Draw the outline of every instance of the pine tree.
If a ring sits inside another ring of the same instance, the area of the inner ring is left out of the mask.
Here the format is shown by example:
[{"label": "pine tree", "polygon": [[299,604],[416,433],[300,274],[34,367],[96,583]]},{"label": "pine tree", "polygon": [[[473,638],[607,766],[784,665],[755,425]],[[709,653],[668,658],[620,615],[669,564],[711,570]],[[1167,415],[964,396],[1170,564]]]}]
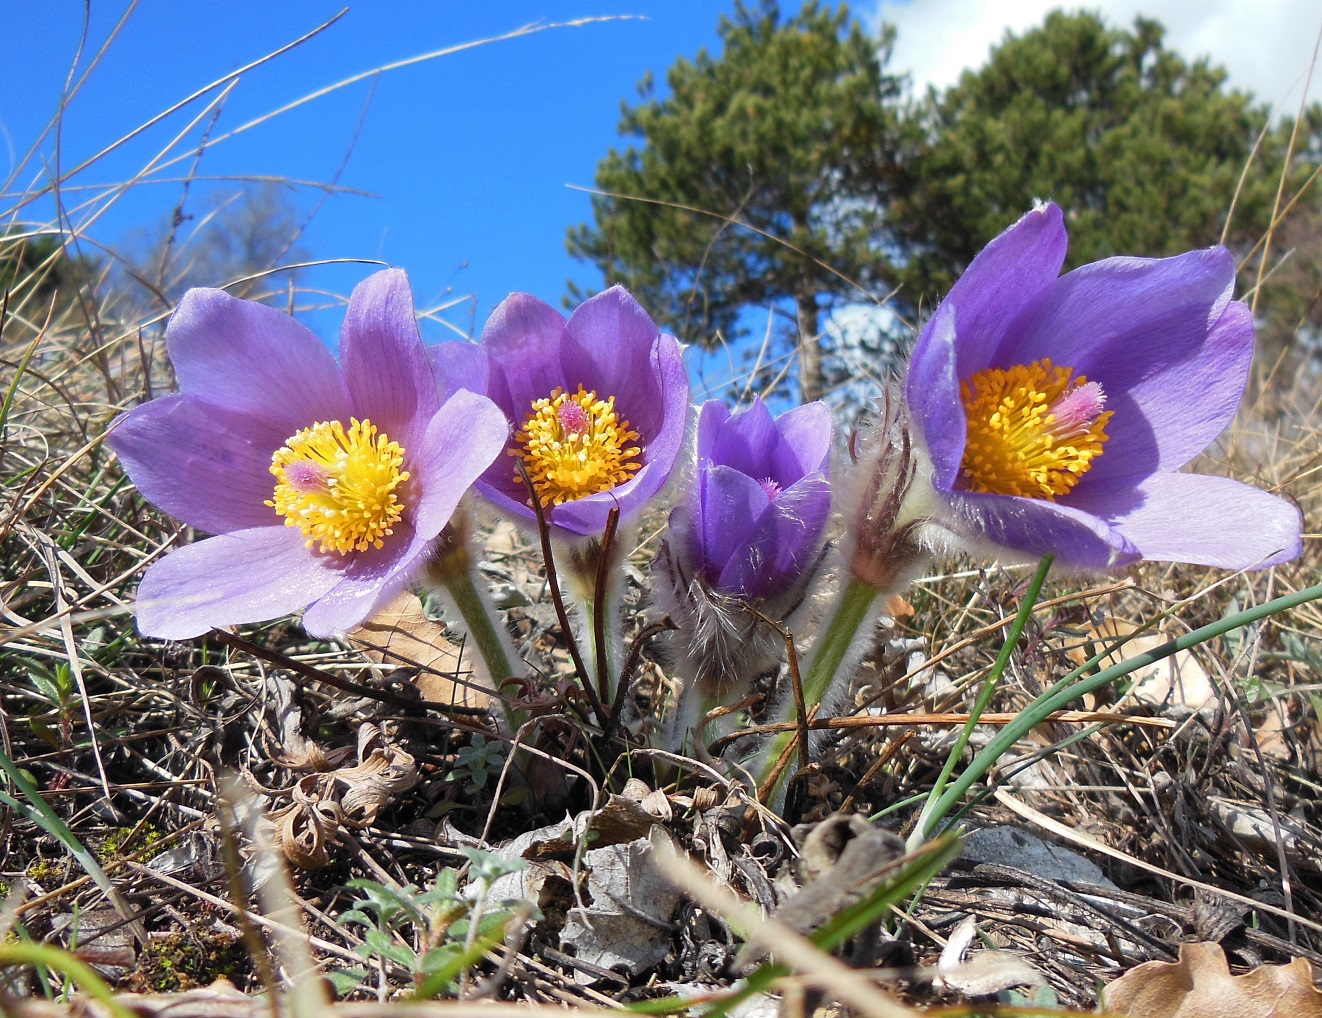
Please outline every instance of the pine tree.
[{"label": "pine tree", "polygon": [[756,10],[741,3],[719,25],[722,53],[678,60],[667,73],[668,96],[654,99],[650,78],[639,85],[641,103],[622,107],[621,134],[639,143],[622,151],[612,149],[597,167],[594,224],[571,228],[566,242],[572,255],[596,263],[608,283],[622,282],[681,339],[706,345],[737,335],[740,310],[751,307],[792,309],[800,386],[805,401],[822,395],[820,318],[824,300],[862,298],[889,279],[882,218],[895,180],[903,127],[897,110],[902,80],[883,72],[893,37],[888,29],[879,41],[869,39],[844,6],[833,11],[812,0],[794,17],[783,20],[775,0],[765,0]]},{"label": "pine tree", "polygon": [[[1191,63],[1163,45],[1164,29],[1157,22],[1139,18],[1131,31],[1111,29],[1096,14],[1053,12],[1040,27],[1016,37],[1010,33],[982,68],[965,72],[955,87],[929,98],[918,111],[927,140],[924,150],[907,164],[908,179],[890,210],[897,237],[908,255],[902,294],[909,301],[938,299],[982,246],[1026,211],[1035,199],[1054,199],[1065,209],[1070,233],[1069,267],[1117,254],[1164,255],[1218,243],[1234,202],[1228,243],[1245,251],[1267,229],[1290,124],[1269,130],[1241,188],[1240,176],[1270,114],[1247,93],[1225,89],[1226,71],[1202,58]],[[1307,152],[1290,169],[1295,188],[1308,173]]]}]

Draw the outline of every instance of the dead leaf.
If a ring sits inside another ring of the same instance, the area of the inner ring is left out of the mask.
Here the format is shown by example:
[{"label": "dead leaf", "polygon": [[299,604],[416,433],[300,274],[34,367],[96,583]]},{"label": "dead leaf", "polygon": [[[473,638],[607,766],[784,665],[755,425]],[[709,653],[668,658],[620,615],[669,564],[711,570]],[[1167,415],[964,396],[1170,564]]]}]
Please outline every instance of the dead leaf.
[{"label": "dead leaf", "polygon": [[891,594],[883,598],[882,613],[892,618],[896,624],[904,624],[914,617],[916,610],[912,604],[899,594]]},{"label": "dead leaf", "polygon": [[419,597],[405,589],[364,622],[347,633],[349,640],[371,660],[388,665],[416,670],[413,680],[423,699],[434,702],[481,709],[490,705],[492,694],[478,685],[459,648],[447,638],[445,625],[426,616]]},{"label": "dead leaf", "polygon": [[[572,946],[576,957],[601,968],[623,970],[634,976],[664,960],[669,949],[673,931],[672,918],[683,894],[656,867],[653,844],[645,837],[627,843],[589,850],[583,859],[587,880],[586,907],[570,909],[561,934],[562,945]],[[575,975],[578,982],[590,982],[592,978],[576,968]]]},{"label": "dead leaf", "polygon": [[[895,865],[905,854],[905,842],[891,832],[876,827],[860,816],[836,813],[806,831],[801,851],[800,872],[804,883],[800,889],[783,900],[774,916],[797,933],[811,933],[833,916],[864,898],[888,879]],[[735,966],[745,971],[764,956],[762,948],[749,944],[741,952]],[[803,828],[796,828],[796,837]]]},{"label": "dead leaf", "polygon": [[1047,981],[1041,972],[1016,954],[1001,950],[982,950],[969,955],[969,949],[977,934],[976,920],[971,916],[964,919],[950,936],[937,964],[934,986],[951,989],[969,996],[989,996],[1016,987],[1034,987],[1046,985]]},{"label": "dead leaf", "polygon": [[622,796],[637,803],[652,817],[660,821],[667,822],[673,818],[673,812],[670,802],[664,791],[660,789],[653,790],[644,781],[635,777],[628,780],[622,790]]},{"label": "dead leaf", "polygon": [[[1145,703],[1183,706],[1196,711],[1213,710],[1219,698],[1215,684],[1191,651],[1181,650],[1133,673],[1130,677],[1135,683],[1127,697]],[[1133,638],[1101,662],[1101,667],[1107,667],[1169,643],[1170,636],[1158,633],[1151,633]],[[1097,625],[1089,628],[1089,636],[1099,647],[1135,632],[1138,627],[1128,621],[1107,615]],[[1082,648],[1076,648],[1070,652],[1070,657],[1081,664],[1091,655]]]},{"label": "dead leaf", "polygon": [[335,768],[353,752],[346,747],[328,754],[314,741],[304,736],[302,732],[304,717],[297,698],[298,687],[289,679],[275,674],[268,681],[271,699],[265,711],[276,733],[273,744],[268,749],[268,754],[273,762],[290,769],[320,771]]},{"label": "dead leaf", "polygon": [[1137,966],[1104,988],[1101,1003],[1106,1011],[1131,1018],[1322,1018],[1322,993],[1313,987],[1311,966],[1301,957],[1286,965],[1264,965],[1241,976],[1231,976],[1223,949],[1215,943],[1191,943],[1182,945],[1178,962],[1150,962]]},{"label": "dead leaf", "polygon": [[290,804],[270,813],[268,820],[274,830],[275,843],[293,866],[306,869],[320,868],[330,861],[329,848],[342,828],[358,829],[371,824],[392,797],[413,787],[418,779],[413,756],[389,742],[375,725],[363,724],[358,731],[358,765],[315,772],[300,778],[290,790]]}]

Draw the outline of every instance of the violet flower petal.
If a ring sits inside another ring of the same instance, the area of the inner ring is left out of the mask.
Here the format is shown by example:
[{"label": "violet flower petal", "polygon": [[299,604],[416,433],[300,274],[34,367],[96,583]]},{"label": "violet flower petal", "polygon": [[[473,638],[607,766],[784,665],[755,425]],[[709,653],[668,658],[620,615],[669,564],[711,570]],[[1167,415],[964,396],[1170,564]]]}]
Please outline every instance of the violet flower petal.
[{"label": "violet flower petal", "polygon": [[696,442],[697,458],[699,463],[711,460],[720,438],[721,431],[731,416],[731,412],[722,400],[708,400],[699,409],[696,433]]},{"label": "violet flower petal", "polygon": [[451,518],[460,499],[495,456],[502,454],[508,430],[506,419],[493,402],[483,396],[460,389],[439,408],[405,457],[410,474],[409,514],[396,524],[384,547],[356,553],[344,566],[342,580],[307,609],[302,620],[305,629],[313,635],[326,636],[353,628],[406,584],[417,562]]},{"label": "violet flower petal", "polygon": [[410,483],[419,485],[420,493],[412,505],[411,518],[415,530],[423,537],[435,537],[450,520],[461,497],[495,457],[502,456],[509,430],[507,419],[490,399],[465,390],[459,390],[446,401],[428,424],[407,464],[411,474]]},{"label": "violet flower petal", "polygon": [[447,341],[427,348],[442,402],[448,399],[458,390],[462,389],[496,398],[490,391],[492,385],[490,361],[486,351],[479,344],[463,341]]},{"label": "violet flower petal", "polygon": [[[1145,560],[1182,562],[1234,570],[1272,566],[1297,557],[1301,551],[1301,518],[1298,509],[1290,502],[1257,488],[1220,476],[1162,472],[1149,477],[1137,487],[1142,503],[1114,519],[1111,525],[1136,547]],[[1093,503],[1090,508],[1106,508]]]},{"label": "violet flower petal", "polygon": [[1113,569],[1139,560],[1142,554],[1127,537],[1098,516],[1084,510],[1060,503],[995,494],[947,492],[941,494],[948,504],[961,534],[1034,557],[1049,553],[1056,556],[1061,565],[1092,570]]},{"label": "violet flower petal", "polygon": [[[755,530],[762,517],[771,511],[771,500],[758,480],[734,468],[723,465],[714,465],[705,469],[699,483],[701,532],[705,571],[711,580],[716,580],[738,548],[746,545],[750,531]],[[714,568],[718,575],[711,575]]]},{"label": "violet flower petal", "polygon": [[303,628],[315,637],[330,637],[344,632],[359,624],[406,585],[417,562],[430,545],[431,538],[415,534],[409,520],[401,520],[393,526],[394,533],[382,548],[356,553],[344,562],[337,584],[308,605],[302,619]]},{"label": "violet flower petal", "polygon": [[967,420],[960,397],[960,379],[957,373],[957,310],[951,301],[942,303],[929,321],[913,353],[905,385],[906,399],[932,464],[933,482],[938,489],[951,490],[958,478],[967,437]]},{"label": "violet flower petal", "polygon": [[260,304],[235,298],[217,289],[192,289],[185,294],[167,327],[167,348],[182,391],[208,403],[270,421],[287,437],[319,421],[347,419],[352,402],[336,359],[310,330],[286,314]]},{"label": "violet flower petal", "polygon": [[[966,378],[989,366],[1012,320],[1045,289],[1056,282],[1064,262],[1068,241],[1060,208],[1053,203],[1029,212],[984,247],[952,287],[944,302],[955,306],[959,331],[957,377]],[[926,328],[918,343],[921,347],[927,334]]]},{"label": "violet flower petal", "polygon": [[[1045,357],[1101,384],[1114,413],[1105,454],[1096,461],[1087,478],[1090,484],[1119,476],[1143,476],[1159,469],[1175,469],[1197,454],[1232,418],[1245,386],[1252,355],[1252,323],[1248,315],[1232,309],[1230,299],[1235,262],[1227,250],[1217,248],[1164,259],[1112,258],[1069,272],[1018,317],[994,358],[997,365],[1028,364]],[[1155,429],[1150,421],[1154,412],[1164,425]]]},{"label": "violet flower petal", "polygon": [[556,309],[528,293],[513,293],[498,306],[486,323],[481,336],[481,346],[488,355],[493,382],[498,378],[503,392],[494,385],[486,391],[506,414],[513,428],[519,428],[530,413],[535,400],[547,398],[557,386],[576,392],[577,383],[568,385],[561,366],[560,343],[565,327],[565,319]]},{"label": "violet flower petal", "polygon": [[[705,458],[760,480],[770,476],[774,451],[781,441],[781,434],[770,412],[760,399],[756,399],[745,410],[727,417],[714,436],[714,442],[705,449],[700,445],[698,451],[700,465]],[[707,407],[720,401],[709,401],[700,413],[700,418],[708,413]]]},{"label": "violet flower petal", "polygon": [[381,431],[406,449],[421,437],[421,430],[439,407],[439,395],[415,319],[412,297],[406,274],[399,269],[379,271],[357,285],[352,293],[341,331],[340,356],[343,371],[353,398],[355,417],[369,419]]},{"label": "violet flower petal", "polygon": [[273,453],[286,439],[282,425],[204,403],[187,394],[162,396],[119,418],[107,435],[107,444],[113,449],[143,497],[190,526],[212,534],[281,524],[279,516],[263,502],[273,496],[275,480],[269,469]]},{"label": "violet flower petal", "polygon": [[[659,429],[645,432],[629,415],[630,424],[640,432],[645,465],[626,483],[609,490],[557,506],[552,514],[554,525],[584,536],[602,533],[611,506],[618,506],[622,517],[627,519],[638,511],[665,486],[670,477],[685,436],[689,406],[689,383],[678,342],[670,335],[662,335],[656,343],[645,370],[655,379],[660,410]],[[522,513],[529,516],[532,511],[524,507]]]},{"label": "violet flower petal", "polygon": [[744,521],[739,531],[746,536],[731,552],[716,585],[720,591],[738,593],[750,599],[765,598],[785,591],[796,583],[815,558],[821,543],[820,539],[829,516],[831,500],[829,483],[820,474],[803,478],[780,494],[765,513],[754,522]]},{"label": "violet flower petal", "polygon": [[1139,381],[1107,405],[1117,412],[1107,426],[1109,438],[1104,452],[1075,490],[1083,493],[1098,485],[1115,483],[1116,478],[1178,469],[1204,450],[1233,420],[1243,396],[1253,358],[1254,334],[1251,312],[1242,302],[1230,302],[1191,358]]},{"label": "violet flower petal", "polygon": [[[647,463],[628,482],[606,491],[563,503],[555,507],[551,514],[551,526],[579,536],[598,536],[604,531],[611,508],[618,508],[622,519],[631,517],[665,485],[668,474],[655,463]],[[526,507],[522,507],[522,515],[532,516],[532,510]]]},{"label": "violet flower petal", "polygon": [[1082,266],[1058,278],[1033,301],[1022,305],[997,347],[989,364],[1002,367],[1030,362],[1046,357],[1095,379],[1105,371],[1114,385],[1127,387],[1152,373],[1153,366],[1188,359],[1229,301],[1234,281],[1234,259],[1224,248],[1212,248],[1167,258],[1114,257]]},{"label": "violet flower petal", "polygon": [[615,396],[617,410],[640,434],[651,436],[661,429],[666,411],[656,370],[657,344],[661,334],[651,317],[625,289],[617,285],[590,298],[574,310],[565,326],[561,354],[561,364],[570,388],[582,384],[602,397]]},{"label": "violet flower petal", "polygon": [[199,636],[216,627],[258,622],[292,613],[329,591],[341,578],[329,562],[304,547],[302,533],[294,527],[270,526],[232,532],[179,548],[149,567],[139,585],[135,610],[141,634],[162,639],[181,640]]},{"label": "violet flower petal", "polygon": [[772,455],[773,476],[779,483],[782,478],[790,481],[811,473],[828,474],[833,431],[830,409],[823,403],[816,401],[790,409],[777,419],[781,440]]}]

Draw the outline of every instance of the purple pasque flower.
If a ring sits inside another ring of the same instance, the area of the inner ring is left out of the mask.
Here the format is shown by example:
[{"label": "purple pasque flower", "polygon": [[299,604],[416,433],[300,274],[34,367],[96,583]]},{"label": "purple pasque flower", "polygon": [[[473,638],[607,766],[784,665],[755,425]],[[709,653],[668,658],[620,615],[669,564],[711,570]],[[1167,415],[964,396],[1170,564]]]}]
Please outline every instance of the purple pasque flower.
[{"label": "purple pasque flower", "polygon": [[1052,203],[1032,210],[980,252],[924,328],[913,355],[905,393],[931,464],[931,488],[943,508],[935,516],[959,536],[1028,555],[1055,554],[1063,564],[1086,568],[1112,568],[1139,560],[1176,561],[1234,569],[1269,566],[1288,560],[1300,552],[1301,519],[1293,504],[1228,478],[1177,472],[1215,439],[1235,415],[1247,380],[1253,349],[1253,323],[1247,306],[1231,299],[1236,264],[1222,246],[1162,259],[1112,257],[1060,275],[1068,241],[1060,208]]},{"label": "purple pasque flower", "polygon": [[476,484],[477,491],[506,512],[529,521],[535,518],[526,486],[517,473],[516,459],[523,459],[554,530],[580,536],[600,535],[612,507],[618,507],[623,520],[634,514],[666,484],[684,440],[690,388],[677,340],[660,332],[648,314],[627,291],[617,285],[585,301],[566,319],[552,307],[527,293],[513,293],[491,314],[478,344],[450,342],[431,348],[437,381],[443,395],[462,388],[490,396],[513,427],[506,452],[486,470]]},{"label": "purple pasque flower", "polygon": [[697,478],[689,498],[671,513],[668,546],[679,576],[690,581],[699,578],[712,592],[746,601],[765,601],[800,592],[821,548],[831,500],[828,477],[832,427],[829,409],[820,401],[797,407],[775,419],[759,398],[747,410],[734,414],[719,400],[708,401],[700,410],[697,441]]},{"label": "purple pasque flower", "polygon": [[144,497],[187,524],[218,536],[175,550],[149,568],[140,582],[136,612],[142,634],[171,639],[195,637],[214,627],[268,620],[304,608],[303,626],[320,637],[351,628],[406,583],[456,508],[460,497],[505,445],[508,425],[490,399],[460,391],[441,403],[418,329],[406,275],[387,269],[368,278],[353,291],[342,328],[339,362],[311,331],[285,313],[212,289],[192,289],[184,296],[167,327],[167,345],[181,391],[134,408],[116,421],[106,439]]},{"label": "purple pasque flower", "polygon": [[653,596],[657,606],[676,626],[667,636],[677,673],[687,681],[670,721],[670,745],[683,745],[707,707],[740,697],[752,679],[774,667],[784,653],[783,637],[764,620],[786,621],[802,603],[819,561],[832,500],[828,477],[833,424],[827,407],[819,402],[797,407],[774,419],[759,398],[745,411],[733,415],[720,400],[704,404],[698,422],[696,478],[684,503],[674,509],[654,567]]}]

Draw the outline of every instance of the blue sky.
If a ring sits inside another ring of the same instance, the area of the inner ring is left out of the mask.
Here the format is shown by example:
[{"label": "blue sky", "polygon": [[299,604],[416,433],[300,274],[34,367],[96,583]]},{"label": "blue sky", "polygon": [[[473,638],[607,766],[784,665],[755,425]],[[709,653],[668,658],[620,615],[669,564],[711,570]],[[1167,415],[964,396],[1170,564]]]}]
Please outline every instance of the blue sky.
[{"label": "blue sky", "polygon": [[[609,0],[399,3],[364,0],[320,36],[244,76],[227,101],[212,137],[322,87],[373,67],[453,45],[509,32],[526,24],[625,13],[635,18],[545,31],[442,57],[342,89],[207,150],[198,172],[204,175],[259,174],[327,181],[349,154],[340,183],[375,196],[338,195],[322,206],[305,240],[315,257],[377,257],[409,271],[420,306],[438,304],[449,294],[472,293],[476,299],[447,313],[459,326],[478,326],[505,294],[521,288],[558,304],[568,277],[595,283],[591,269],[566,256],[564,230],[589,216],[589,198],[567,184],[591,185],[596,162],[617,139],[618,106],[648,69],[660,77],[677,56],[720,45],[715,29],[723,5],[695,0]],[[311,30],[341,9],[341,1],[188,3],[146,0],[131,15],[67,111],[62,130],[61,167],[69,168],[193,91]],[[0,180],[8,175],[55,110],[82,31],[82,3],[54,0],[49,3],[7,5],[6,36],[25,45],[8,45],[0,70]],[[104,183],[128,179],[158,154],[204,108],[202,99],[77,177],[77,183]],[[178,183],[140,185],[118,202],[87,232],[104,243],[115,243],[136,227],[162,219],[179,199]],[[84,68],[125,10],[124,3],[94,2]],[[344,293],[371,268],[348,266],[316,273],[311,282]],[[22,191],[47,174],[54,147],[47,141],[43,159],[29,164],[12,188]],[[201,132],[198,126],[173,150],[189,151]],[[177,178],[187,162],[159,174]]]},{"label": "blue sky", "polygon": [[[307,231],[306,246],[318,258],[377,258],[409,270],[420,307],[434,307],[466,293],[474,296],[444,312],[461,329],[477,329],[504,295],[519,288],[558,304],[568,278],[596,284],[593,269],[568,257],[564,245],[566,227],[589,218],[589,196],[566,185],[591,185],[597,161],[616,143],[620,101],[636,99],[636,82],[650,70],[660,81],[677,56],[720,47],[715,24],[734,0],[431,0],[355,0],[347,14],[319,36],[243,77],[226,101],[213,137],[348,76],[445,47],[508,33],[530,23],[622,14],[626,19],[544,31],[437,58],[341,89],[208,149],[198,171],[202,175],[254,174],[327,181],[349,156],[339,183],[374,196],[339,195],[326,202]],[[339,12],[343,0],[141,0],[69,107],[62,128],[59,166],[68,169],[193,91],[299,37]],[[1313,0],[1096,0],[1112,23],[1128,25],[1139,8],[1169,26],[1168,43],[1188,55],[1205,53],[1230,67],[1232,83],[1292,107],[1317,34]],[[4,60],[0,61],[0,181],[5,179],[53,114],[77,50],[85,6],[76,0],[6,4]],[[1008,27],[1020,31],[1040,22],[1052,0],[861,0],[853,6],[869,25],[883,18],[898,24],[899,38],[892,70],[912,69],[917,83],[950,84],[963,66],[980,64]],[[103,184],[128,179],[159,155],[191,151],[202,127],[171,144],[215,91],[78,175],[75,184]],[[179,198],[179,183],[145,183],[118,198],[85,233],[114,246],[136,228],[161,221]],[[89,41],[78,67],[84,70],[126,10],[125,0],[92,0]],[[345,294],[371,267],[348,265],[316,271],[304,281],[329,293]],[[9,190],[21,191],[50,177],[56,158],[49,138]],[[313,328],[333,340],[338,311],[314,316]],[[1243,33],[1245,4],[1254,6],[1254,33]],[[63,197],[71,207],[89,193],[70,190]],[[50,205],[36,205],[26,215],[50,216]],[[187,162],[156,175],[177,178]],[[429,339],[453,334],[431,325]],[[0,197],[0,217],[14,202]]]}]

